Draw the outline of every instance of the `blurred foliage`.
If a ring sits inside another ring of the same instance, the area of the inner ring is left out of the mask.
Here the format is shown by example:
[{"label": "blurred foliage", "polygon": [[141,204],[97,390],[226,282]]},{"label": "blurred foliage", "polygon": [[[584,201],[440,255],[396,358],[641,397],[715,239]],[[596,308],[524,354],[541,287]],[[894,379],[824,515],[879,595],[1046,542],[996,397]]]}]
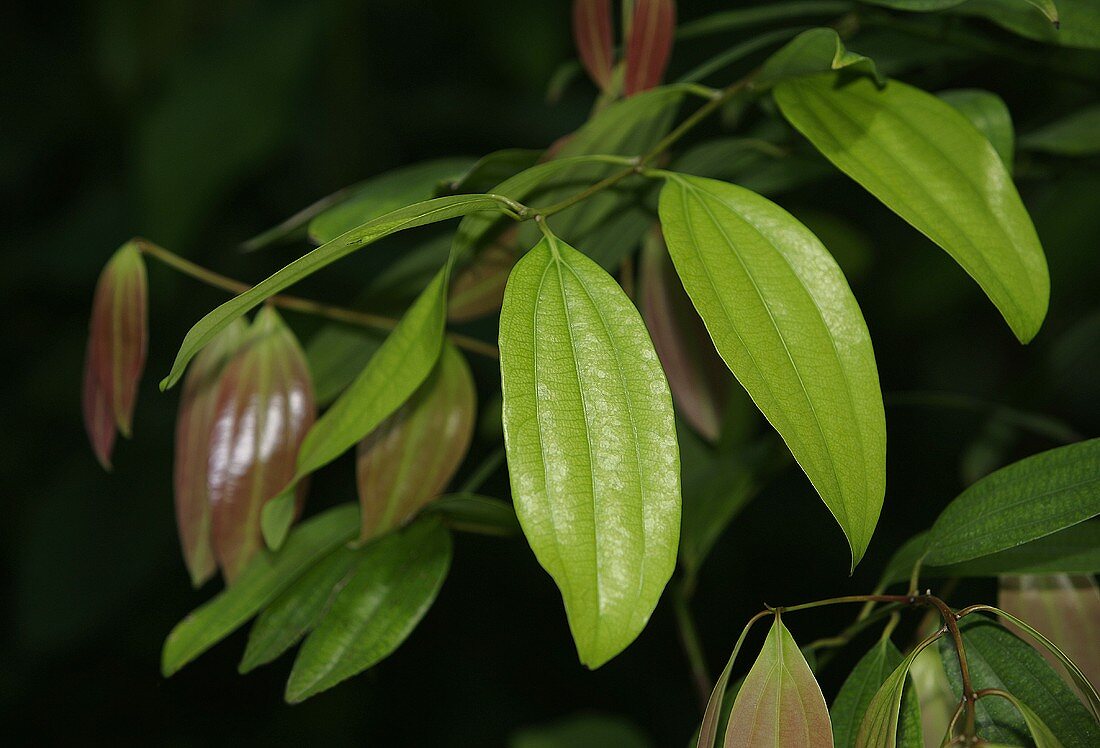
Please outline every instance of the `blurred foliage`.
[{"label": "blurred foliage", "polygon": [[[502,745],[519,730],[590,709],[627,718],[660,745],[682,745],[698,720],[670,611],[663,605],[635,646],[596,674],[578,667],[556,593],[522,541],[458,536],[451,581],[407,645],[372,671],[299,707],[281,703],[287,660],[240,679],[234,671],[245,640],[241,634],[168,682],[157,672],[161,639],[176,620],[210,594],[190,590],[175,540],[171,498],[171,439],[177,397],[155,391],[186,328],[223,297],[160,268],[152,268],[150,370],[139,396],[133,441],[119,446],[114,475],[101,474],[82,434],[78,398],[89,303],[98,269],[118,244],[136,232],[234,276],[256,280],[290,259],[286,248],[243,257],[238,243],[326,193],[387,169],[426,158],[480,155],[502,147],[541,148],[585,120],[594,93],[577,78],[554,105],[542,97],[555,69],[572,56],[568,4],[521,0],[503,9],[496,3],[211,0],[105,0],[47,6],[10,5],[2,25],[4,137],[0,139],[0,187],[9,217],[0,287],[5,301],[5,428],[0,456],[10,507],[0,532],[4,607],[0,709],[37,742],[284,743],[411,745]],[[840,175],[781,195],[782,204],[824,232],[853,237],[839,253],[871,329],[888,407],[889,481],[885,511],[866,561],[849,580],[844,547],[819,528],[832,522],[801,474],[786,470],[738,515],[702,571],[695,608],[711,667],[717,669],[744,621],[763,601],[787,603],[866,590],[896,545],[929,523],[969,478],[1054,444],[1019,429],[1007,435],[995,412],[890,402],[891,391],[964,393],[1063,420],[1084,435],[1100,432],[1095,379],[1100,348],[1100,217],[1097,161],[1018,152],[1017,179],[1047,253],[1052,275],[1052,310],[1033,344],[1020,347],[977,288],[944,254]],[[982,31],[1012,53],[986,56],[954,50],[934,64],[913,68],[913,40],[889,28],[871,31],[858,51],[886,58],[882,68],[928,90],[983,87],[1003,97],[1021,137],[1096,100],[1097,53],[1039,47],[978,21]],[[377,253],[304,285],[303,293],[352,300],[376,273]],[[344,457],[313,480],[311,507],[351,500],[353,462]],[[673,57],[673,78],[742,38],[733,33],[708,39]],[[830,609],[796,622],[799,641],[830,634],[846,624],[850,611]],[[855,646],[819,675],[830,699],[861,652]],[[710,0],[681,8],[685,22],[729,4]],[[493,428],[476,438],[471,466],[497,445]],[[495,363],[472,360],[479,381],[492,379]],[[499,473],[484,492],[504,496],[507,482]],[[305,335],[317,323],[288,315],[288,322]],[[812,516],[790,527],[791,508]],[[972,582],[978,594],[991,594],[991,582]]]}]

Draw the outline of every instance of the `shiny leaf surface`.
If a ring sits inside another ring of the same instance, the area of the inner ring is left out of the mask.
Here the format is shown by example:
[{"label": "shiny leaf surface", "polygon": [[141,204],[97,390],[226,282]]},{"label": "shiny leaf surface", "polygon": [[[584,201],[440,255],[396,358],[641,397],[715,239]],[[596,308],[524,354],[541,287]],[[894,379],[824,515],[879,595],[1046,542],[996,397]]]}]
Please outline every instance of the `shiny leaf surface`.
[{"label": "shiny leaf surface", "polygon": [[783,80],[842,69],[871,76],[879,83],[883,82],[871,58],[847,50],[836,31],[830,28],[819,28],[804,31],[768,58],[753,83],[760,86],[773,85]]}]

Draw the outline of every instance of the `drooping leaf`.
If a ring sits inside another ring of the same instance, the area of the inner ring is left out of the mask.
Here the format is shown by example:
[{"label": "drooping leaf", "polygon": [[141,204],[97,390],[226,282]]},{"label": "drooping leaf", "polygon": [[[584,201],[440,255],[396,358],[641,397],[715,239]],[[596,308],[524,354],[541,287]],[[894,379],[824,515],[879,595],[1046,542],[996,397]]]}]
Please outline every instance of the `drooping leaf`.
[{"label": "drooping leaf", "polygon": [[843,84],[833,73],[784,81],[775,87],[775,98],[786,118],[822,152],[830,161],[947,252],[978,282],[1022,342],[1032,340],[1045,316],[1049,294],[1049,279],[1044,254],[1030,219],[996,150],[959,111],[931,95],[894,80],[881,89],[864,78]]},{"label": "drooping leaf", "polygon": [[[909,683],[908,672],[913,663],[923,650],[935,640],[930,637],[918,644],[894,669],[885,680],[871,699],[859,724],[854,743],[857,748],[896,748],[899,744],[899,734],[903,721],[901,709],[906,688]],[[905,725],[911,725],[908,713],[905,717]]]},{"label": "drooping leaf", "polygon": [[509,748],[649,748],[653,744],[638,727],[624,718],[597,714],[580,714],[535,727],[528,727],[516,732],[509,741]]},{"label": "drooping leaf", "polygon": [[1023,702],[1010,695],[1010,699],[1022,715],[1037,748],[1063,748],[1064,745],[1041,717]]},{"label": "drooping leaf", "polygon": [[951,11],[955,13],[984,18],[1010,31],[1026,38],[1054,45],[1087,49],[1100,49],[1100,6],[1092,0],[1056,0],[1059,22],[1056,26],[1046,13],[1035,5],[1034,0],[969,0]]},{"label": "drooping leaf", "polygon": [[767,59],[753,82],[758,86],[773,85],[783,80],[832,71],[843,70],[847,72],[868,75],[881,84],[883,80],[872,59],[848,50],[835,30],[831,28],[818,28],[804,31]]},{"label": "drooping leaf", "polygon": [[674,264],[720,355],[786,443],[843,529],[851,548],[853,569],[863,554],[876,525],[885,489],[885,422],[873,351],[862,315],[838,267],[815,236],[777,205],[738,186],[706,179],[673,174],[667,181],[659,197],[662,226]]},{"label": "drooping leaf", "polygon": [[441,496],[427,507],[426,512],[436,513],[440,515],[445,526],[453,530],[505,536],[517,535],[521,530],[512,505],[499,499],[470,493],[458,493]]},{"label": "drooping leaf", "polygon": [[1093,105],[1049,124],[1020,138],[1020,148],[1065,156],[1086,156],[1100,153],[1100,105]]},{"label": "drooping leaf", "polygon": [[473,379],[465,359],[452,345],[446,344],[432,372],[412,397],[359,443],[356,464],[357,481],[361,512],[360,542],[364,542],[409,522],[426,504],[439,496],[450,482],[465,456],[472,438],[476,413],[476,395]]},{"label": "drooping leaf", "polygon": [[310,568],[263,610],[250,629],[248,643],[238,669],[243,674],[274,660],[297,643],[317,624],[341,589],[356,556],[351,550],[345,547],[339,547]]},{"label": "drooping leaf", "polygon": [[641,318],[616,282],[593,262],[559,240],[547,237],[518,262],[510,278],[501,315],[500,340],[504,431],[512,489],[517,515],[535,555],[561,589],[569,622],[581,661],[592,669],[598,667],[628,646],[645,626],[675,565],[680,515],[679,461],[671,400],[665,379]]},{"label": "drooping leaf", "polygon": [[[991,620],[973,616],[962,620],[960,624],[972,686],[976,689],[999,689],[1010,693],[1032,709],[1042,714],[1046,723],[1058,740],[1068,748],[1094,746],[1100,743],[1100,726],[1068,686],[1034,648]],[[1005,743],[1026,744],[1029,731],[1023,715],[1004,699],[982,698],[977,703],[977,721],[979,734],[987,739]],[[957,695],[961,692],[959,667],[953,643],[946,637],[940,648],[946,671]]]},{"label": "drooping leaf", "polygon": [[614,42],[610,0],[574,0],[573,5],[572,28],[573,36],[581,62],[591,78],[603,92],[611,91],[612,81],[612,70],[614,63]]},{"label": "drooping leaf", "polygon": [[482,193],[491,191],[494,186],[537,164],[544,151],[536,149],[523,149],[515,148],[495,151],[484,156],[472,165],[462,174],[445,184],[447,191],[455,193]]},{"label": "drooping leaf", "polygon": [[356,552],[355,568],[325,614],[300,648],[287,684],[286,701],[296,703],[317,694],[366,669],[388,656],[404,642],[432,605],[449,569],[452,552],[450,535],[436,520],[427,519],[379,539]]},{"label": "drooping leaf", "polygon": [[676,22],[676,5],[674,0],[634,0],[632,14],[626,36],[625,51],[624,93],[628,96],[655,87],[662,81],[672,47]]},{"label": "drooping leaf", "polygon": [[318,561],[334,549],[354,537],[358,526],[358,506],[345,504],[325,512],[304,522],[292,531],[280,552],[261,551],[237,579],[236,583],[187,616],[174,628],[165,641],[161,667],[164,675],[168,677],[231,633],[266,606]]},{"label": "drooping leaf", "polygon": [[105,469],[110,469],[116,431],[129,438],[139,382],[144,367],[148,343],[148,285],[144,261],[136,243],[132,240],[119,248],[105,266],[98,279],[93,300],[83,382],[83,412],[85,428],[98,460]]},{"label": "drooping leaf", "polygon": [[724,739],[724,748],[757,748],[761,746],[774,746],[778,748],[832,748],[833,735],[828,711],[819,685],[793,638],[777,615],[765,640],[760,654],[747,675],[734,703]]},{"label": "drooping leaf", "polygon": [[[936,648],[928,648],[921,652],[912,662],[909,672],[912,686],[903,697],[903,703],[911,691],[915,691],[919,701],[920,728],[923,735],[939,744],[940,737],[945,734],[958,705],[950,683],[947,678],[940,656]],[[907,734],[904,724],[901,728],[902,735]]]},{"label": "drooping leaf", "polygon": [[175,506],[178,532],[184,558],[193,586],[199,587],[215,573],[217,566],[211,539],[211,509],[208,477],[212,443],[212,431],[217,413],[217,397],[221,373],[246,337],[248,327],[243,320],[238,319],[218,335],[196,358],[184,380],[175,432],[175,457],[173,469]]},{"label": "drooping leaf", "polygon": [[999,96],[991,92],[978,89],[956,89],[938,92],[937,96],[960,112],[990,141],[1011,175],[1014,167],[1015,136],[1011,115],[1005,103]]},{"label": "drooping leaf", "polygon": [[263,281],[211,311],[192,327],[185,337],[169,375],[161,383],[161,390],[169,388],[179,380],[189,362],[213,337],[233,320],[243,315],[263,301],[324,267],[381,238],[395,232],[464,215],[478,211],[501,211],[509,209],[510,201],[495,195],[457,195],[430,200],[403,208],[374,219],[315,249],[291,263]]},{"label": "drooping leaf", "polygon": [[[839,748],[854,748],[860,725],[874,695],[903,660],[902,654],[888,637],[883,638],[862,657],[845,681],[830,710],[835,746]],[[924,744],[921,729],[921,716],[920,705],[912,682],[903,691],[897,744],[909,748],[922,748]]]},{"label": "drooping leaf", "polygon": [[1037,454],[996,471],[969,487],[939,515],[929,535],[926,563],[942,566],[980,557],[1027,543],[1089,519],[1100,513],[1100,439],[1093,439]]},{"label": "drooping leaf", "polygon": [[516,241],[517,231],[515,227],[509,227],[479,252],[471,262],[457,271],[451,283],[448,301],[448,321],[459,323],[479,318],[498,310],[502,302],[508,276],[518,257]]},{"label": "drooping leaf", "polygon": [[305,345],[305,352],[314,385],[316,403],[322,407],[331,403],[339,396],[364,368],[385,340],[385,333],[339,323],[331,323],[320,328]]}]

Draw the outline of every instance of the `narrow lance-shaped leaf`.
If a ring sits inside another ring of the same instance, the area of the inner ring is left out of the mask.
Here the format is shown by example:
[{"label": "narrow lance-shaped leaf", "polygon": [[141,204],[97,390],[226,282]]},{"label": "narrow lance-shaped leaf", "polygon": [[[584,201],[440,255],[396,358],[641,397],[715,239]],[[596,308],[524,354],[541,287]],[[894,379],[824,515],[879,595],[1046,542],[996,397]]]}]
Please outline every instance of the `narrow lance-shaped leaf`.
[{"label": "narrow lance-shaped leaf", "polygon": [[924,640],[913,649],[889,675],[872,698],[861,720],[855,742],[856,748],[895,748],[898,744],[898,734],[902,719],[901,707],[908,679],[909,669],[919,654],[939,636],[936,634]]},{"label": "narrow lance-shaped leaf", "polygon": [[[854,748],[862,719],[875,694],[892,673],[905,659],[888,637],[884,637],[862,657],[845,681],[830,711],[835,748]],[[904,690],[899,721],[898,744],[907,748],[921,748],[924,744],[921,727],[921,711],[916,692],[911,683]]]},{"label": "narrow lance-shaped leaf", "polygon": [[212,445],[212,430],[217,412],[217,398],[221,376],[226,365],[237,352],[247,333],[248,325],[239,318],[218,335],[196,358],[184,380],[175,432],[174,493],[177,527],[184,558],[194,587],[200,586],[216,572],[216,564],[211,537],[211,511],[208,475]]},{"label": "narrow lance-shaped leaf", "polygon": [[883,80],[871,58],[847,50],[838,33],[832,28],[818,28],[804,31],[769,57],[754,80],[754,86],[773,85],[783,80],[835,70],[843,70],[869,75],[881,84]]},{"label": "narrow lance-shaped leaf", "polygon": [[724,406],[729,395],[729,372],[709,341],[706,329],[687,296],[673,266],[659,228],[655,226],[644,241],[640,259],[639,287],[641,311],[668,380],[675,404],[683,419],[709,441],[714,442],[719,437]]},{"label": "narrow lance-shaped leaf", "polygon": [[354,569],[328,610],[299,650],[286,689],[286,700],[294,704],[321,692],[372,666],[392,653],[410,634],[432,605],[449,569],[452,551],[450,534],[434,519],[427,518],[409,527],[381,538],[358,551]]},{"label": "narrow lance-shaped leaf", "polygon": [[991,143],[1004,163],[1008,172],[1012,173],[1014,166],[1015,134],[1010,113],[1004,101],[997,95],[991,92],[978,89],[956,89],[938,92],[937,96],[962,113]]},{"label": "narrow lance-shaped leaf", "polygon": [[105,469],[110,469],[112,453],[117,431],[128,437],[137,396],[138,385],[145,363],[148,339],[147,304],[147,279],[144,261],[135,242],[128,242],[115,252],[101,273],[94,293],[83,381],[82,402],[85,427],[97,458]]},{"label": "narrow lance-shaped leaf", "polygon": [[614,44],[611,14],[611,0],[574,0],[573,7],[572,32],[581,62],[591,78],[604,92],[610,91],[612,83],[612,75]]},{"label": "narrow lance-shaped leaf", "polygon": [[476,395],[473,379],[465,359],[452,345],[446,344],[433,371],[411,398],[359,444],[356,464],[357,480],[361,512],[360,542],[370,540],[408,522],[429,502],[438,497],[447,487],[465,456],[472,438],[476,413]]},{"label": "narrow lance-shaped leaf", "polygon": [[1100,439],[1093,439],[1037,454],[994,472],[969,487],[940,514],[933,526],[928,539],[926,563],[939,566],[965,561],[1012,548],[1097,516],[1100,510]]},{"label": "narrow lance-shaped leaf", "polygon": [[1024,149],[1066,156],[1086,156],[1100,153],[1100,105],[1093,105],[1047,125],[1021,138],[1020,145]]},{"label": "narrow lance-shaped leaf", "polygon": [[[260,523],[263,504],[278,494],[293,473],[294,461],[300,445],[316,414],[308,368],[298,342],[271,306],[261,310],[236,354],[221,372],[215,396],[207,477],[210,506],[213,551],[224,576],[231,584],[263,545]],[[298,502],[304,497],[299,490]]]},{"label": "narrow lance-shaped leaf", "polygon": [[165,641],[162,656],[162,673],[169,676],[227,636],[266,606],[319,560],[354,536],[358,523],[358,506],[345,504],[325,512],[304,522],[292,532],[279,553],[261,551],[233,585],[191,613],[174,628]]},{"label": "narrow lance-shaped leaf", "polygon": [[782,81],[775,89],[775,98],[785,117],[830,161],[948,253],[978,282],[1022,342],[1029,342],[1039,330],[1046,313],[1049,295],[1049,274],[1037,234],[1003,163],[990,143],[959,111],[932,95],[894,80],[881,89],[865,78],[845,83],[833,73]]},{"label": "narrow lance-shaped leaf", "polygon": [[764,745],[779,748],[832,748],[833,737],[829,714],[819,685],[793,638],[777,614],[761,651],[739,690],[731,712],[724,741],[725,748],[759,748]]},{"label": "narrow lance-shaped leaf", "polygon": [[519,261],[510,278],[501,315],[500,338],[504,430],[513,497],[520,522],[535,555],[561,589],[570,626],[582,663],[595,669],[627,647],[644,628],[675,566],[680,516],[679,461],[671,399],[664,376],[641,317],[616,282],[595,263],[561,241],[547,237]]},{"label": "narrow lance-shaped leaf", "polygon": [[625,45],[625,65],[624,92],[628,96],[659,85],[663,78],[671,52],[676,24],[676,5],[674,0],[634,0],[633,9]]},{"label": "narrow lance-shaped leaf", "polygon": [[885,490],[885,420],[873,350],[863,317],[841,271],[817,238],[791,215],[768,200],[735,185],[696,177],[670,175],[659,197],[662,226],[675,267],[722,358],[785,441],[845,533],[851,549],[853,569],[865,551],[877,522]]},{"label": "narrow lance-shaped leaf", "polygon": [[1037,0],[968,0],[951,11],[958,14],[982,17],[1010,31],[1026,38],[1054,45],[1087,49],[1100,49],[1100,5],[1093,0],[1056,0],[1059,23],[1053,23],[1048,14],[1035,5]]}]

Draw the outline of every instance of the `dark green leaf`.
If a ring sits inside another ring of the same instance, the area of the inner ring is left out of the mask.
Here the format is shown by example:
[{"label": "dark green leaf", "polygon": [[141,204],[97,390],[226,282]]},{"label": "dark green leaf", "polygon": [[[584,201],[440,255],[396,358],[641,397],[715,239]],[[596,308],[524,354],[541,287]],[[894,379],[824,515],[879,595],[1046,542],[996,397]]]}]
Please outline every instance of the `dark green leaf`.
[{"label": "dark green leaf", "polygon": [[959,5],[967,0],[862,0],[862,2],[891,8],[899,10],[922,12],[936,11]]},{"label": "dark green leaf", "polygon": [[683,40],[700,36],[725,32],[762,24],[799,18],[830,18],[851,11],[855,6],[850,2],[827,0],[795,0],[788,2],[776,2],[772,4],[742,8],[716,13],[682,25],[677,29],[676,39]]},{"label": "dark green leaf", "polygon": [[458,177],[446,183],[445,187],[448,191],[456,193],[482,193],[491,191],[493,187],[521,172],[534,166],[542,155],[544,151],[533,149],[504,149],[487,154],[472,165]]},{"label": "dark green leaf", "polygon": [[624,718],[598,715],[581,715],[566,718],[544,726],[525,728],[517,732],[509,741],[509,748],[646,748],[652,744],[641,730]]},{"label": "dark green leaf", "polygon": [[338,397],[363,369],[385,340],[385,333],[339,323],[332,323],[320,328],[305,346],[305,353],[313,380],[316,401],[319,406],[328,405]]},{"label": "dark green leaf", "polygon": [[991,143],[1005,165],[1008,172],[1012,173],[1014,165],[1015,136],[1010,112],[1002,99],[994,93],[978,89],[956,89],[938,92],[937,96],[963,114]]},{"label": "dark green leaf", "polygon": [[[911,651],[893,670],[885,680],[871,699],[861,720],[854,744],[863,748],[896,748],[899,744],[899,732],[903,724],[901,709],[906,688],[910,683],[908,676],[911,665],[923,650],[935,640],[930,638],[925,640]],[[904,717],[904,723],[912,731],[910,711]]]},{"label": "dark green leaf", "polygon": [[1047,15],[1030,0],[970,0],[951,12],[985,18],[1015,33],[1030,39],[1056,45],[1089,49],[1100,49],[1100,5],[1093,0],[1056,0],[1060,23],[1056,27]]},{"label": "dark green leaf", "polygon": [[[830,710],[835,748],[854,748],[861,721],[875,694],[891,674],[903,661],[902,654],[888,637],[881,639],[857,664],[845,681]],[[910,682],[904,689],[899,722],[898,744],[907,748],[923,748],[920,706],[914,686]]]},{"label": "dark green leaf", "polygon": [[1045,126],[1021,138],[1020,143],[1021,148],[1066,156],[1085,156],[1100,153],[1100,105],[1094,105]]},{"label": "dark green leaf", "polygon": [[538,559],[560,587],[580,660],[593,669],[628,647],[645,626],[675,565],[680,515],[679,462],[671,400],[665,378],[641,318],[618,284],[592,261],[557,239],[546,238],[519,261],[510,278],[501,315],[500,338],[504,431],[513,496],[520,523]]},{"label": "dark green leaf", "polygon": [[803,32],[768,58],[753,83],[758,86],[769,86],[784,80],[831,71],[841,70],[872,76],[879,84],[883,82],[872,59],[847,50],[836,31],[831,28],[817,28]]},{"label": "dark green leaf", "polygon": [[428,506],[427,511],[440,514],[447,528],[460,531],[506,536],[517,535],[521,530],[512,505],[499,499],[470,493],[458,493],[442,496]]}]

